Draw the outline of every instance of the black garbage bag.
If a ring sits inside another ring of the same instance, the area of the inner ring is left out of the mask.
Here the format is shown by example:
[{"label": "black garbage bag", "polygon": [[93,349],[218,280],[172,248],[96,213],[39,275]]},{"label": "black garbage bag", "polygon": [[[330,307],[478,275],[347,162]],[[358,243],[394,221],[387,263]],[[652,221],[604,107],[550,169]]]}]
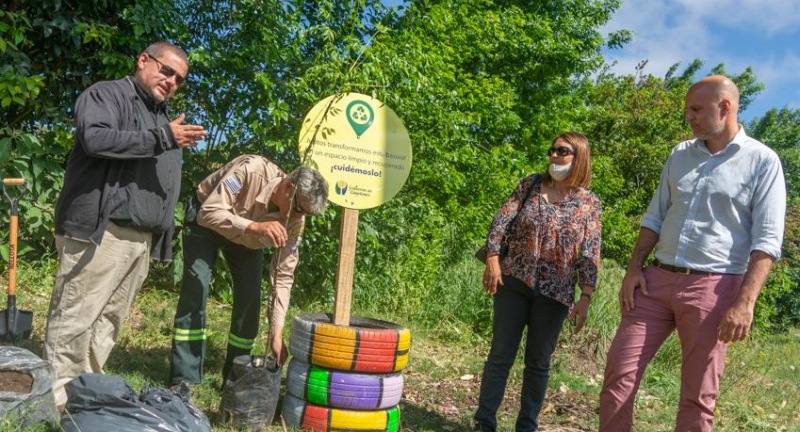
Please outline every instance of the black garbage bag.
[{"label": "black garbage bag", "polygon": [[221,401],[220,411],[225,422],[231,421],[237,428],[248,428],[253,432],[264,431],[272,423],[279,398],[281,379],[281,370],[274,357],[242,355],[234,359],[232,369],[224,384]]},{"label": "black garbage bag", "polygon": [[39,424],[46,423],[53,425],[57,424],[58,415],[52,390],[53,384],[52,374],[47,363],[39,357],[25,349],[13,346],[0,346],[0,372],[4,379],[0,380],[5,384],[0,386],[0,417],[7,418],[26,427],[31,427]]},{"label": "black garbage bag", "polygon": [[209,420],[201,410],[191,403],[191,392],[189,387],[185,384],[176,388],[169,389],[158,387],[152,388],[148,383],[141,393],[139,399],[141,403],[154,409],[166,416],[174,420],[180,431],[202,432],[211,430],[211,426]]},{"label": "black garbage bag", "polygon": [[159,388],[152,389],[148,384],[138,396],[125,380],[118,376],[95,374],[84,374],[69,382],[65,388],[68,400],[61,418],[61,429],[66,432],[109,432],[112,424],[114,432],[211,432],[211,426],[206,416],[189,401],[188,391],[179,393],[167,389]]}]

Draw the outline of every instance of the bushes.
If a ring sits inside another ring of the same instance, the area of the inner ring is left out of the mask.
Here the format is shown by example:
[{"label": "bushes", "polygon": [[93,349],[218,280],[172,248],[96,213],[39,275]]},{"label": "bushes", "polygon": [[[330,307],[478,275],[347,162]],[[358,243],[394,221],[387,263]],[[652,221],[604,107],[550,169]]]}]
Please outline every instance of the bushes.
[{"label": "bushes", "polygon": [[787,207],[786,226],[783,244],[783,258],[774,265],[767,283],[763,289],[756,306],[755,317],[755,328],[776,332],[785,330],[800,323],[800,204]]}]

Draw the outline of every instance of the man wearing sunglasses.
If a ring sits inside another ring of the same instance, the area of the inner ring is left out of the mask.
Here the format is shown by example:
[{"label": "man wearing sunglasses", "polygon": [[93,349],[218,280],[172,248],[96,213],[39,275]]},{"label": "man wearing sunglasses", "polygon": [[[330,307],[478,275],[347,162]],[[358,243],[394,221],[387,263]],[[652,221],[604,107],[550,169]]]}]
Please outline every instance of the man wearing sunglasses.
[{"label": "man wearing sunglasses", "polygon": [[258,336],[264,248],[273,248],[270,269],[268,311],[271,350],[280,365],[287,355],[282,335],[295,269],[299,262],[299,248],[306,215],[322,214],[327,205],[328,184],[316,170],[300,166],[287,175],[271,161],[257,155],[244,155],[236,158],[203,180],[187,206],[183,235],[184,269],[180,298],[176,310],[171,358],[171,384],[196,384],[202,382],[206,340],[206,303],[218,251],[222,252],[230,271],[233,283],[233,306],[225,361],[222,371],[223,383],[230,371],[235,357],[250,353]]},{"label": "man wearing sunglasses", "polygon": [[85,372],[101,373],[132,302],[148,273],[150,257],[168,261],[171,257],[171,240],[174,229],[173,216],[180,189],[182,150],[205,138],[205,129],[198,125],[185,125],[183,113],[173,120],[168,114],[166,102],[174,95],[187,76],[189,66],[185,51],[164,41],[151,45],[136,57],[133,75],[116,80],[98,82],[88,88],[78,97],[74,108],[76,124],[75,141],[67,163],[64,184],[55,207],[55,230],[59,261],[45,335],[44,358],[51,364],[55,374],[54,393],[58,407],[66,403],[65,383]]}]

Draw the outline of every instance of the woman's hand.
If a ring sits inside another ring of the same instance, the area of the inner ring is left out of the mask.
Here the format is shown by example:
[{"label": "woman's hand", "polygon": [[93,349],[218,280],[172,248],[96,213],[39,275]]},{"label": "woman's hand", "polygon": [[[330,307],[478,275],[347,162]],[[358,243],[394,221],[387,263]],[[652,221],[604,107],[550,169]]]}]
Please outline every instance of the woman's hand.
[{"label": "woman's hand", "polygon": [[492,256],[487,256],[485,269],[483,277],[483,285],[488,294],[493,295],[496,293],[498,285],[503,285],[502,278],[502,274],[498,255],[490,255]]},{"label": "woman's hand", "polygon": [[590,304],[590,297],[582,295],[579,299],[573,306],[568,318],[574,327],[573,332],[575,334],[579,333],[582,329],[588,317],[588,312]]}]

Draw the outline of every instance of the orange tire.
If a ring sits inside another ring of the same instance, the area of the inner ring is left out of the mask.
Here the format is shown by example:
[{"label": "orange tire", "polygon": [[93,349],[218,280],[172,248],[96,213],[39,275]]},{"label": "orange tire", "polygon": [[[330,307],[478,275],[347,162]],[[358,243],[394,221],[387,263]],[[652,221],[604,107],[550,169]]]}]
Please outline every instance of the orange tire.
[{"label": "orange tire", "polygon": [[290,348],[291,354],[306,363],[330,369],[358,372],[377,373],[401,372],[407,366],[411,337],[410,332],[406,327],[388,322],[374,319],[353,317],[349,326],[332,325],[330,314],[317,314],[304,314],[296,316],[292,325]]}]

